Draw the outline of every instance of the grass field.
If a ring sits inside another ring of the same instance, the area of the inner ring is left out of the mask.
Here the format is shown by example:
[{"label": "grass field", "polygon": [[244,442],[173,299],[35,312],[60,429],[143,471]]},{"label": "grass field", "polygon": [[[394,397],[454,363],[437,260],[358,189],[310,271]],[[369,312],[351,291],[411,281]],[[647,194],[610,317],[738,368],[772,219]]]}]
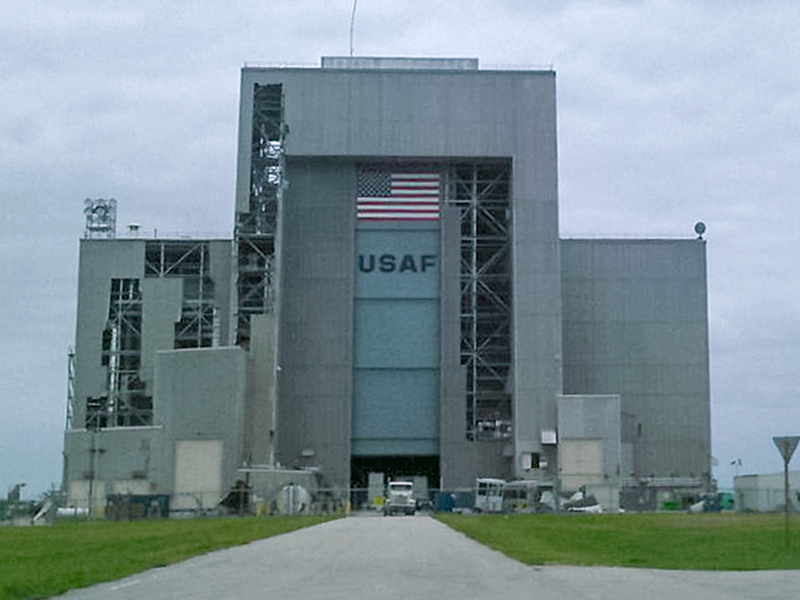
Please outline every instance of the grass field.
[{"label": "grass field", "polygon": [[620,566],[670,569],[733,570],[800,569],[800,518],[795,517],[790,521],[791,550],[788,554],[785,549],[784,517],[779,515],[696,514],[674,514],[568,515],[470,515],[442,514],[437,516],[442,522],[474,539],[524,563],[532,565],[555,564]]},{"label": "grass field", "polygon": [[98,521],[92,522],[65,522],[46,527],[0,527],[0,600],[43,598],[58,594],[70,589],[116,579],[151,568],[171,564],[196,555],[291,531],[325,521],[331,517],[275,517],[271,518],[217,518],[186,520],[162,520],[123,522]]}]

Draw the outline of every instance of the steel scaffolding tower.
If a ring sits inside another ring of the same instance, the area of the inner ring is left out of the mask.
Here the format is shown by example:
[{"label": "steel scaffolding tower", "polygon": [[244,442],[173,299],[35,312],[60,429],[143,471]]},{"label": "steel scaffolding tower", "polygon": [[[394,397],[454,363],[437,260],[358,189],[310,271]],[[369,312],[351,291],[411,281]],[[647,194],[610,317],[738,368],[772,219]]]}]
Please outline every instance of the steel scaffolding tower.
[{"label": "steel scaffolding tower", "polygon": [[[108,316],[102,339],[101,361],[107,369],[105,390],[102,395],[86,398],[85,427],[89,429],[151,425],[153,418],[152,393],[147,391],[148,384],[142,377],[141,370],[143,298],[141,280],[137,278],[121,279],[111,279]],[[166,240],[146,241],[144,272],[146,278],[181,278],[183,282],[180,320],[174,325],[174,349],[210,347],[219,345],[217,312],[214,293],[216,284],[211,277],[209,242],[203,241]],[[73,424],[74,396],[74,352],[70,352],[69,374],[68,429]]]},{"label": "steel scaffolding tower", "polygon": [[466,427],[467,437],[474,440],[503,438],[511,436],[512,406],[510,390],[511,364],[511,323],[510,164],[506,161],[496,162],[455,164],[448,171],[445,202],[459,207],[461,230],[461,362],[467,370]]},{"label": "steel scaffolding tower", "polygon": [[211,277],[208,241],[168,241],[147,241],[145,253],[145,277],[181,277],[183,281],[183,296],[180,322],[175,325],[174,348],[194,348],[218,346],[219,342],[216,334],[218,322],[214,297],[215,283]]},{"label": "steel scaffolding tower", "polygon": [[275,310],[276,273],[275,268],[276,238],[278,227],[278,215],[281,202],[284,167],[284,141],[285,131],[283,109],[283,92],[281,84],[265,85],[255,84],[254,91],[251,143],[251,160],[249,205],[247,211],[237,212],[234,236],[234,248],[237,270],[236,343],[244,347],[249,347],[251,315],[269,313]]},{"label": "steel scaffolding tower", "polygon": [[72,429],[72,424],[75,407],[75,353],[74,348],[69,348],[68,353],[67,374],[68,374],[67,397],[66,430]]},{"label": "steel scaffolding tower", "polygon": [[111,279],[108,319],[103,333],[101,359],[103,365],[107,367],[106,394],[87,398],[85,422],[86,429],[95,429],[111,427],[151,425],[152,421],[152,397],[146,395],[146,383],[140,379],[141,357],[141,337],[142,299],[140,279]]}]

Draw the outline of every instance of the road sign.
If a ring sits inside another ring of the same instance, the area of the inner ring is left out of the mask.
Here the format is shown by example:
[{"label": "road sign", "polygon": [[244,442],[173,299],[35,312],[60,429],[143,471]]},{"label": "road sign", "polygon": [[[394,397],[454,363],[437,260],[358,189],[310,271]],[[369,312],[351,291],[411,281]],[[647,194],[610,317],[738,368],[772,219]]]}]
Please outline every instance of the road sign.
[{"label": "road sign", "polygon": [[787,437],[773,437],[773,441],[783,457],[784,465],[784,503],[785,525],[785,547],[788,553],[790,546],[789,515],[790,506],[789,487],[789,462],[800,440],[800,436],[791,436]]},{"label": "road sign", "polygon": [[773,440],[776,446],[781,453],[784,460],[787,464],[789,462],[800,440],[800,436],[793,436],[789,437],[773,437]]}]

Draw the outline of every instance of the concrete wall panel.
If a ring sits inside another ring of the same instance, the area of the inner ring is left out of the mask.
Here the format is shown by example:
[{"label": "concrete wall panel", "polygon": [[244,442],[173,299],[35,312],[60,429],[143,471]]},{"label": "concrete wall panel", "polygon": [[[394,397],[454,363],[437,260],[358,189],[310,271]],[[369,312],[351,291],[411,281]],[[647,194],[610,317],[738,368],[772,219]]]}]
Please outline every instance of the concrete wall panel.
[{"label": "concrete wall panel", "polygon": [[[279,341],[278,460],[286,466],[322,466],[329,484],[345,485],[349,480],[350,409],[352,393],[354,231],[355,215],[354,166],[352,160],[290,158],[287,162],[286,175],[289,186],[284,196],[283,213],[280,324]],[[321,98],[297,98],[301,102],[322,102]]]},{"label": "concrete wall panel", "polygon": [[633,474],[639,477],[708,477],[710,472],[710,430],[708,360],[708,337],[704,242],[695,240],[563,240],[562,245],[562,265],[564,365],[564,392],[572,394],[621,394],[623,412],[632,414],[641,434],[635,441]]},{"label": "concrete wall panel", "polygon": [[142,282],[142,294],[143,298],[142,319],[141,377],[149,384],[148,390],[152,395],[156,355],[157,351],[174,349],[175,324],[180,321],[183,298],[183,280],[179,278],[145,278]]},{"label": "concrete wall panel", "polygon": [[211,240],[209,244],[210,275],[215,285],[214,301],[217,308],[216,320],[219,333],[219,345],[228,345],[232,332],[231,321],[233,296],[232,291],[233,274],[232,269],[232,242],[228,240]]},{"label": "concrete wall panel", "polygon": [[274,464],[274,447],[277,425],[275,421],[275,404],[277,396],[277,321],[274,314],[252,315],[250,344],[247,359],[247,387],[245,405],[244,453],[243,460],[250,464]]},{"label": "concrete wall panel", "polygon": [[216,440],[222,444],[222,487],[226,490],[233,485],[236,469],[242,465],[246,377],[245,369],[246,352],[238,347],[160,351],[156,357],[155,394],[154,401],[157,422],[163,424],[169,440],[174,443],[187,440],[198,441]]},{"label": "concrete wall panel", "polygon": [[144,253],[145,245],[143,240],[113,240],[83,239],[80,246],[78,293],[75,345],[75,407],[72,420],[77,427],[85,424],[85,404],[87,396],[102,396],[107,390],[107,368],[102,365],[101,355],[103,331],[108,320],[111,279],[144,279]]},{"label": "concrete wall panel", "polygon": [[66,431],[64,444],[65,478],[71,506],[88,507],[89,480],[93,480],[92,489],[96,514],[102,514],[106,489],[111,493],[125,482],[136,481],[147,488],[148,493],[162,494],[172,492],[172,468],[167,463],[171,456],[162,426],[147,427],[102,429],[98,431],[88,431],[84,429],[74,429]]}]

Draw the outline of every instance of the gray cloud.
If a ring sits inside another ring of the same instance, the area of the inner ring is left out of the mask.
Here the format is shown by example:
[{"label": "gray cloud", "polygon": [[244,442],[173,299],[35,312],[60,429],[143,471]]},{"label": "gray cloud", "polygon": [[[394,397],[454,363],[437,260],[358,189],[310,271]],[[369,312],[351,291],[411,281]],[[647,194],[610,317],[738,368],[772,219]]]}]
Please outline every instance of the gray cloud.
[{"label": "gray cloud", "polygon": [[[796,265],[800,212],[795,208],[800,148],[796,108],[800,102],[800,47],[796,42],[800,10],[792,1],[694,3],[669,1],[539,2],[359,1],[354,42],[357,55],[478,56],[483,67],[524,68],[553,66],[558,73],[561,224],[565,236],[691,237],[694,221],[707,220],[711,339],[713,444],[723,482],[733,474],[728,461],[741,456],[745,470],[779,470],[782,465],[769,437],[777,433],[800,433],[800,416],[793,395],[800,387],[794,362],[800,331]],[[239,71],[244,62],[316,66],[320,55],[348,54],[351,1],[191,2],[134,1],[117,7],[90,1],[36,0],[0,6],[0,202],[0,274],[0,410],[0,489],[25,480],[32,495],[59,480],[66,393],[66,350],[73,340],[77,241],[83,233],[82,202],[86,197],[115,197],[119,202],[119,225],[137,221],[146,229],[224,233],[232,228]]]}]

